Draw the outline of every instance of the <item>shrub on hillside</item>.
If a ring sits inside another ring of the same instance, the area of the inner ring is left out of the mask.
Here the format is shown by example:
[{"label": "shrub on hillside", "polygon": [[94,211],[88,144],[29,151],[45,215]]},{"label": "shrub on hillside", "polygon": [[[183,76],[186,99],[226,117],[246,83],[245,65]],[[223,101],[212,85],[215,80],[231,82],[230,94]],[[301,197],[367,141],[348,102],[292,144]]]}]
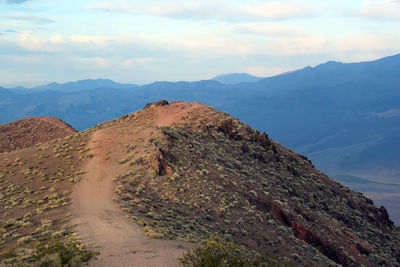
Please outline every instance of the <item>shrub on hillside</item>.
[{"label": "shrub on hillside", "polygon": [[231,241],[230,242],[220,241],[215,239],[211,239],[204,242],[200,245],[190,250],[180,258],[180,262],[186,267],[239,267],[262,266],[288,266],[288,263],[283,261],[282,259],[272,257],[267,255],[263,256],[240,247]]},{"label": "shrub on hillside", "polygon": [[34,257],[36,262],[38,266],[43,267],[52,266],[50,267],[63,266],[78,266],[83,263],[87,262],[97,254],[73,241],[61,242],[58,240],[53,240],[46,244],[41,243],[37,244],[35,253]]}]

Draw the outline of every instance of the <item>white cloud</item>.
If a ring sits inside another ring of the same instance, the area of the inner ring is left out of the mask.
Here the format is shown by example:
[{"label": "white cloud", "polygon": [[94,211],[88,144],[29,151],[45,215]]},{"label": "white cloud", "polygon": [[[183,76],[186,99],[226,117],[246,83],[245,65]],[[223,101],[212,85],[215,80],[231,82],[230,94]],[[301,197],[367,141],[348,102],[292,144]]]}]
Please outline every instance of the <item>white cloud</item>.
[{"label": "white cloud", "polygon": [[279,39],[275,42],[269,45],[266,50],[268,54],[273,55],[291,56],[300,55],[315,54],[319,54],[325,52],[328,44],[328,39],[323,36],[305,36],[301,37],[284,37]]},{"label": "white cloud", "polygon": [[17,43],[22,47],[30,51],[52,52],[58,51],[62,48],[58,46],[53,43],[52,43],[37,36],[32,34],[32,32],[28,31],[21,31],[17,37]]},{"label": "white cloud", "polygon": [[21,14],[15,14],[11,15],[6,15],[0,16],[0,18],[2,18],[10,20],[15,20],[24,21],[36,24],[43,24],[54,23],[55,21],[55,20],[45,17],[33,15]]},{"label": "white cloud", "polygon": [[362,7],[361,11],[358,15],[365,17],[374,19],[393,20],[400,20],[400,1],[398,0],[365,0]]},{"label": "white cloud", "polygon": [[252,34],[268,36],[293,36],[300,35],[300,30],[292,27],[288,27],[281,24],[274,24],[262,22],[253,22],[255,23],[233,24],[223,24],[223,28],[232,29],[240,33],[248,34]]},{"label": "white cloud", "polygon": [[331,55],[330,58],[333,59],[343,60],[347,57],[347,61],[360,61],[372,59],[375,59],[381,56],[397,53],[400,46],[400,36],[398,37],[372,34],[367,34],[363,35],[355,35],[350,38],[346,37],[338,38],[334,38],[322,35],[291,37],[284,37],[280,38],[266,46],[265,50],[270,55],[292,56],[303,55]]},{"label": "white cloud", "polygon": [[400,37],[385,36],[375,35],[357,35],[359,36],[354,36],[350,39],[346,38],[336,40],[332,40],[331,45],[334,51],[338,52],[345,51],[368,51],[372,52],[390,50],[396,51],[400,46]]},{"label": "white cloud", "polygon": [[60,35],[54,35],[49,38],[51,39],[49,39],[51,43],[63,43],[65,42],[62,36]]},{"label": "white cloud", "polygon": [[386,118],[399,117],[400,115],[400,109],[391,109],[389,110],[384,112],[378,113],[371,113],[374,115],[381,118]]},{"label": "white cloud", "polygon": [[11,62],[15,64],[32,65],[40,65],[43,61],[43,56],[39,55],[2,55],[2,58],[3,62]]},{"label": "white cloud", "polygon": [[144,67],[148,67],[153,63],[157,63],[163,61],[163,60],[159,58],[149,57],[140,57],[138,58],[131,58],[123,60],[120,64],[125,68],[128,68],[136,66]]},{"label": "white cloud", "polygon": [[209,1],[176,1],[148,1],[145,3],[142,2],[138,4],[126,1],[121,1],[118,3],[103,3],[90,7],[91,10],[100,10],[110,12],[114,12],[129,13],[137,15],[142,15],[157,16],[186,19],[216,19],[228,21],[233,21],[248,20],[252,21],[273,20],[279,20],[310,16],[313,14],[313,9],[300,1],[280,2],[276,1],[263,3],[259,1],[251,1],[245,4],[240,4],[225,0]]},{"label": "white cloud", "polygon": [[93,36],[75,35],[71,35],[70,37],[70,41],[77,43],[96,44],[103,44],[106,42],[111,40],[112,39],[104,36]]},{"label": "white cloud", "polygon": [[95,57],[91,57],[75,58],[72,60],[75,61],[77,64],[78,62],[78,68],[82,68],[97,69],[104,69],[109,67],[109,61],[99,56]]},{"label": "white cloud", "polygon": [[9,4],[21,4],[30,0],[3,0],[0,2],[3,2]]},{"label": "white cloud", "polygon": [[69,36],[69,40],[63,38],[60,34],[53,35],[47,38],[44,38],[34,34],[30,31],[23,31],[18,34],[16,41],[19,45],[24,48],[30,51],[43,52],[59,52],[73,48],[77,48],[89,45],[92,47],[98,47],[106,45],[106,42],[113,39],[103,36],[93,36],[73,35]]}]

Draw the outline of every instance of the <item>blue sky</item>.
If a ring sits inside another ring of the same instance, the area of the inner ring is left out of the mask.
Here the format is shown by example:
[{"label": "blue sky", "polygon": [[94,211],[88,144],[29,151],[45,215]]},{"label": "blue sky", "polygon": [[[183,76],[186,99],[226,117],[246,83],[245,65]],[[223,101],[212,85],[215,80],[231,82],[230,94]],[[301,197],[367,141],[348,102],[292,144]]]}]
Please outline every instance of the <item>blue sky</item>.
[{"label": "blue sky", "polygon": [[400,53],[400,0],[343,0],[308,1],[214,0],[193,1],[189,0],[149,0],[145,1],[125,0],[80,0],[0,0],[0,85],[33,84],[53,81],[64,82],[90,78],[108,78],[119,82],[140,83],[164,80],[174,81],[207,79],[223,73],[244,72],[260,76],[269,76],[331,60],[347,62],[364,61]]}]

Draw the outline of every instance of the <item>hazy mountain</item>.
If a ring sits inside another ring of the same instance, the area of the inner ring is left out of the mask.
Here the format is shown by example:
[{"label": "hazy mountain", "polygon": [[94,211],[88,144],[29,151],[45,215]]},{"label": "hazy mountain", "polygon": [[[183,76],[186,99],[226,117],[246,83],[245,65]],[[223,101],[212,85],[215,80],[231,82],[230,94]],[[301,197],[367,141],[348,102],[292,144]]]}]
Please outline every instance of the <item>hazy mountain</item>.
[{"label": "hazy mountain", "polygon": [[247,87],[246,91],[252,94],[243,100],[249,103],[240,107],[246,110],[239,111],[241,118],[249,122],[258,129],[267,130],[273,137],[292,148],[311,157],[317,166],[329,173],[350,173],[365,175],[370,174],[370,178],[377,177],[391,176],[395,181],[400,179],[400,159],[395,153],[400,147],[400,117],[397,111],[400,107],[400,55],[370,62],[347,64],[332,62],[325,63],[313,68],[308,67],[298,71],[262,80]]},{"label": "hazy mountain", "polygon": [[400,184],[386,183],[377,182],[361,178],[356,176],[346,175],[336,175],[331,178],[333,178],[345,185],[357,191],[364,192],[390,193],[393,193],[400,192]]},{"label": "hazy mountain", "polygon": [[[137,86],[133,84],[125,84],[117,83],[111,80],[107,79],[86,79],[83,80],[61,84],[55,82],[44,85],[33,87],[28,90],[42,91],[46,91],[53,90],[51,91],[70,92],[88,90],[105,87],[116,88],[131,88]],[[19,87],[18,90],[22,90],[27,88]]]},{"label": "hazy mountain", "polygon": [[217,76],[214,78],[212,79],[219,82],[223,84],[232,84],[249,83],[258,81],[262,79],[262,78],[250,75],[251,74],[243,73],[232,73],[228,74],[225,74]]}]

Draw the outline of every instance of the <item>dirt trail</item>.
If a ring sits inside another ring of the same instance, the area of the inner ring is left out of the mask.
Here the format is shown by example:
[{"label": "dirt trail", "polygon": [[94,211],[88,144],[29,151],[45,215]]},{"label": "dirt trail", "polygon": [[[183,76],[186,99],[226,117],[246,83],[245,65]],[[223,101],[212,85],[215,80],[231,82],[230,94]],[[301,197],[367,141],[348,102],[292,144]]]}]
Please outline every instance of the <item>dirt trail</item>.
[{"label": "dirt trail", "polygon": [[116,164],[114,160],[106,160],[106,156],[116,157],[119,153],[118,149],[124,140],[116,137],[116,129],[104,129],[94,133],[89,144],[90,153],[95,154],[94,158],[88,160],[83,169],[86,173],[76,187],[72,195],[71,212],[77,225],[77,231],[85,243],[100,244],[98,259],[92,262],[90,266],[178,266],[177,260],[192,244],[180,241],[172,241],[152,239],[144,235],[143,231],[136,225],[128,220],[116,203],[112,201],[114,187],[112,177],[126,173],[126,167]]},{"label": "dirt trail", "polygon": [[158,126],[169,126],[176,122],[182,121],[182,116],[186,116],[186,115],[195,109],[200,107],[204,108],[206,107],[202,104],[198,103],[189,103],[180,102],[172,104],[163,106],[162,106],[158,108],[158,113],[155,119],[154,124]]}]

